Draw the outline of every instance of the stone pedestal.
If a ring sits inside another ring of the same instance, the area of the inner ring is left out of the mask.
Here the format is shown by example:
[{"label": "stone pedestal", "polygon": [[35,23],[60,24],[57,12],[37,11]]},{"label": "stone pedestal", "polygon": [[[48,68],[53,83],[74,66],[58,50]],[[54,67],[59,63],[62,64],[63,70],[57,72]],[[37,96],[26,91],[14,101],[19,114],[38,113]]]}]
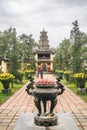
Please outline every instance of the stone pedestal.
[{"label": "stone pedestal", "polygon": [[11,89],[4,89],[3,88],[2,93],[7,93],[5,94],[11,93]]},{"label": "stone pedestal", "polygon": [[38,125],[39,126],[44,126],[48,127],[49,126],[53,126],[58,124],[58,117],[54,114],[52,115],[49,113],[45,114],[44,114],[40,116],[35,116],[34,119],[34,124]]},{"label": "stone pedestal", "polygon": [[47,126],[39,126],[34,124],[34,114],[30,113],[26,113],[21,115],[20,115],[19,119],[16,124],[13,130],[79,130],[79,129],[76,124],[71,114],[69,113],[58,113],[56,114],[58,118],[58,124],[53,126],[45,127]]}]

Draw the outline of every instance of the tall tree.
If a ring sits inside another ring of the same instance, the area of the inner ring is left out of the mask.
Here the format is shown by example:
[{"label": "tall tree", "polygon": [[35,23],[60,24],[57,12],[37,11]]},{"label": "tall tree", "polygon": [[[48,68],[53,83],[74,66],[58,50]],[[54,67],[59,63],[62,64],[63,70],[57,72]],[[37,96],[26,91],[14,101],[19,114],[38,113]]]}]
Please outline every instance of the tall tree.
[{"label": "tall tree", "polygon": [[65,38],[59,45],[59,46],[56,52],[55,59],[56,68],[59,69],[60,69],[64,70],[65,68],[65,70],[70,69],[70,63],[71,51],[71,47],[70,40]]},{"label": "tall tree", "polygon": [[16,29],[14,28],[10,28],[9,31],[11,41],[10,45],[11,43],[10,48],[10,55],[9,56],[11,61],[10,64],[9,71],[16,76],[17,76],[18,72],[18,70],[20,67],[18,56],[19,55],[18,46],[18,42],[16,34]]},{"label": "tall tree", "polygon": [[5,57],[4,56],[8,58],[10,61],[10,65],[9,68],[11,69],[9,69],[11,73],[15,75],[16,72],[19,67],[18,55],[17,40],[16,33],[16,29],[11,27],[10,28],[1,33],[0,38],[0,46],[1,48],[0,49],[2,54],[1,58]]},{"label": "tall tree", "polygon": [[20,51],[20,55],[23,62],[24,62],[25,59],[30,59],[31,61],[32,67],[34,67],[34,55],[33,51],[34,53],[34,48],[37,47],[37,44],[32,36],[32,34],[29,35],[23,34],[19,36],[20,44],[21,45],[19,51],[20,49],[19,53]]},{"label": "tall tree", "polygon": [[63,62],[62,54],[62,50],[59,48],[57,48],[55,52],[57,53],[55,53],[54,62],[54,69],[59,69],[60,71],[63,67],[61,66],[63,66],[62,62]]},{"label": "tall tree", "polygon": [[82,34],[79,29],[78,21],[76,19],[73,23],[72,21],[73,27],[71,31],[71,35],[70,39],[71,37],[72,47],[72,59],[73,57],[72,62],[72,68],[74,73],[80,72],[82,68],[82,60],[81,62],[82,58],[81,60],[82,56],[81,54],[82,40]]},{"label": "tall tree", "polygon": [[60,49],[62,50],[61,53],[62,51],[62,56],[63,62],[62,60],[63,64],[63,68],[66,70],[70,69],[70,64],[71,50],[71,45],[70,40],[65,38],[60,45]]}]

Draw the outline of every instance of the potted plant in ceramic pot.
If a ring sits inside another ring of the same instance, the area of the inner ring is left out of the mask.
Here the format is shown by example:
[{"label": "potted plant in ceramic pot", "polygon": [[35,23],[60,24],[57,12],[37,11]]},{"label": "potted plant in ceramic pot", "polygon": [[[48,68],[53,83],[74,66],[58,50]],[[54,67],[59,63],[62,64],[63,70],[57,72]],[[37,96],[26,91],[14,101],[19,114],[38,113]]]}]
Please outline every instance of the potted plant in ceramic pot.
[{"label": "potted plant in ceramic pot", "polygon": [[76,84],[79,90],[82,91],[85,89],[85,84],[87,80],[87,74],[83,73],[78,73],[74,74],[74,77],[76,81]]},{"label": "potted plant in ceramic pot", "polygon": [[15,78],[14,75],[13,75],[9,73],[1,73],[0,76],[0,82],[2,83],[4,90],[3,88],[2,92],[6,93],[10,92],[10,88],[9,90],[10,84],[13,80]]}]

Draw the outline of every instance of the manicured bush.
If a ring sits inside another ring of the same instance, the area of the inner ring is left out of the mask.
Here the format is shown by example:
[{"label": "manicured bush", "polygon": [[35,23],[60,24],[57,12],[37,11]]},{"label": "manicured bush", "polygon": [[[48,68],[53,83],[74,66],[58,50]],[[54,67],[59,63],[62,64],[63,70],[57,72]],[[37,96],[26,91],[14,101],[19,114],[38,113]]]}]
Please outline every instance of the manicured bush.
[{"label": "manicured bush", "polygon": [[35,70],[26,70],[24,71],[25,73],[25,77],[27,78],[31,75],[35,73]]},{"label": "manicured bush", "polygon": [[59,77],[63,78],[63,73],[64,75],[63,70],[55,70],[56,75]]},{"label": "manicured bush", "polygon": [[64,71],[64,76],[66,80],[66,81],[70,81],[70,79],[72,75],[72,71]]},{"label": "manicured bush", "polygon": [[18,80],[21,81],[23,80],[24,72],[25,71],[19,70],[18,73]]}]

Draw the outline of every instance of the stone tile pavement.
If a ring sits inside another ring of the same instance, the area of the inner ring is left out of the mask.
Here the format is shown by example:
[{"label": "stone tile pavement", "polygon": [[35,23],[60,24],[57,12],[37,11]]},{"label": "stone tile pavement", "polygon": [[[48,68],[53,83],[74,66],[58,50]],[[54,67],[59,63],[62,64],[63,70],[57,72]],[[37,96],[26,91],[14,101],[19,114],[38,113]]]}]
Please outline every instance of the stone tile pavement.
[{"label": "stone tile pavement", "polygon": [[[25,90],[26,89],[26,85],[25,85],[11,97],[2,105],[0,107],[0,130],[13,130],[14,127],[16,122],[18,119],[20,115],[20,114],[28,112],[34,113],[35,112],[36,114],[37,110],[34,104],[34,99],[33,97],[28,95]],[[54,110],[54,112],[63,112],[61,113],[69,112],[71,113],[75,121],[79,128],[79,130],[87,130],[87,103],[83,101],[80,97],[76,96],[72,91],[67,88],[64,89],[66,89],[63,95],[58,96],[58,102]],[[50,78],[54,79],[54,76],[50,74],[45,74],[44,77],[46,78]],[[48,101],[48,106],[47,106],[49,109],[49,103]]]}]

